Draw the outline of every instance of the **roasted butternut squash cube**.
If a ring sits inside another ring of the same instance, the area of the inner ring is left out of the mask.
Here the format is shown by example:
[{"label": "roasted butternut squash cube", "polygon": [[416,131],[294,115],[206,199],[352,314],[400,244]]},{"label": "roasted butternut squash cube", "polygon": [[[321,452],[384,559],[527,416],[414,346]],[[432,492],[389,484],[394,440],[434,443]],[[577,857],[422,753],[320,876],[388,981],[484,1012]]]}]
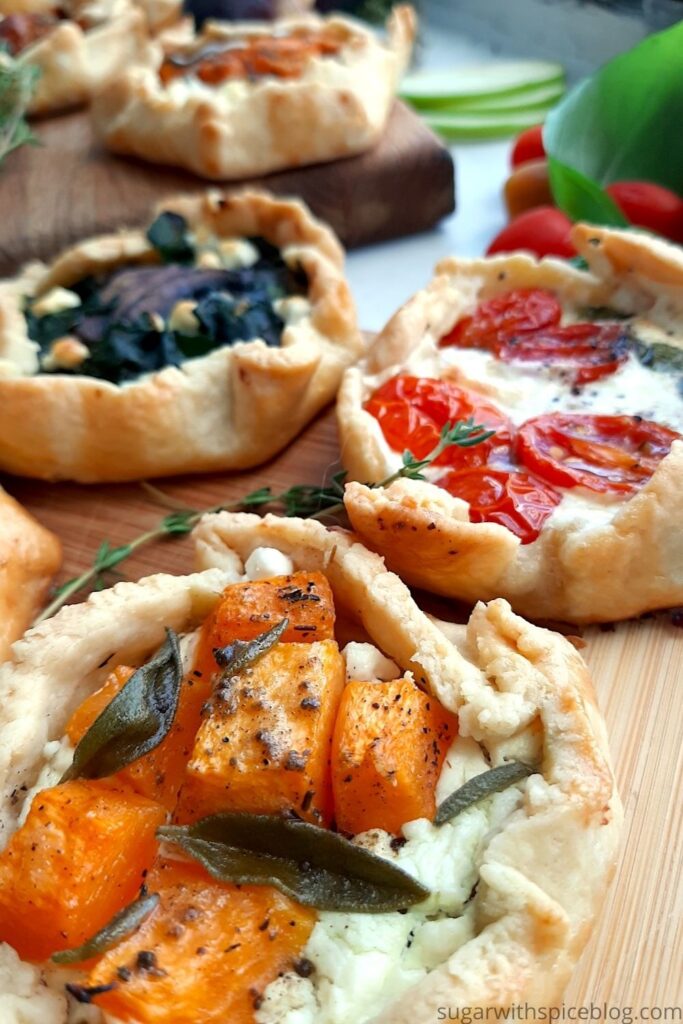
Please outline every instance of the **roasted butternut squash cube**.
[{"label": "roasted butternut squash cube", "polygon": [[237,886],[216,882],[197,864],[166,860],[153,869],[148,879],[149,890],[160,894],[160,904],[135,934],[106,953],[89,975],[87,986],[114,985],[113,989],[93,1000],[115,1019],[143,1024],[253,1024],[255,1007],[264,988],[299,957],[317,916],[268,886]]},{"label": "roasted butternut squash cube", "polygon": [[163,807],[131,792],[120,792],[96,782],[72,781],[36,794],[26,821],[12,836],[0,857],[0,940],[11,944],[22,958],[40,962],[56,951],[77,947],[94,934],[135,897],[157,853],[156,829],[166,817]]},{"label": "roasted butternut squash cube", "polygon": [[385,683],[352,681],[345,687],[335,727],[332,752],[332,770],[335,820],[339,829],[354,835],[374,827],[397,835],[406,822],[423,817],[433,819],[435,812],[435,790],[441,768],[449,746],[457,734],[457,719],[434,698],[421,691],[410,678],[405,678]]},{"label": "roasted butternut squash cube", "polygon": [[[182,683],[175,720],[169,733],[158,747],[109,778],[115,788],[129,787],[135,792],[160,803],[170,811],[174,810],[184,776],[186,762],[191,752],[195,734],[201,722],[201,708],[210,693],[212,672],[207,675],[198,671],[189,673]],[[75,746],[101,713],[132,676],[134,667],[120,665],[111,673],[100,688],[85,699],[72,716],[67,726],[67,735]]]},{"label": "roasted butternut squash cube", "polygon": [[285,642],[314,642],[334,638],[335,611],[331,589],[325,576],[318,572],[298,572],[291,575],[230,585],[224,592],[219,603],[204,624],[198,659],[198,668],[217,668],[212,652],[237,640],[249,641],[284,619],[289,619],[289,625],[281,640]]},{"label": "roasted butternut squash cube", "polygon": [[291,809],[310,821],[327,824],[331,816],[330,747],[336,713],[344,685],[344,663],[335,641],[329,640],[313,644],[279,643],[250,667],[218,687],[195,741],[179,803],[178,820],[189,821],[227,810],[269,814]]}]

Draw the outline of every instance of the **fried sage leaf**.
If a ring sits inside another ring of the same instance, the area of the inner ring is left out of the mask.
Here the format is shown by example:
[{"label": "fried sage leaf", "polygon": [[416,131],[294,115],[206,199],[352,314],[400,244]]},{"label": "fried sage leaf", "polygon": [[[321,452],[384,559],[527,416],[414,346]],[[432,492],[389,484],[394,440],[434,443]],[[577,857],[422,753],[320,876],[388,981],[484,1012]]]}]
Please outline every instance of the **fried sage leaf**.
[{"label": "fried sage leaf", "polygon": [[289,620],[285,618],[249,642],[237,640],[226,646],[215,650],[214,657],[226,676],[237,673],[252,664],[276,645],[289,625]]},{"label": "fried sage leaf", "polygon": [[398,910],[421,901],[429,894],[429,890],[396,865],[354,844],[338,834],[300,820],[276,816],[228,813],[205,818],[192,825],[162,827],[156,832],[159,839],[176,844],[201,863],[214,878],[239,884],[272,885],[301,904],[323,910],[343,912],[378,913]]},{"label": "fried sage leaf", "polygon": [[61,781],[77,778],[97,779],[113,774],[157,747],[169,732],[175,718],[183,672],[178,638],[172,629],[167,629],[167,639],[151,660],[136,670],[129,680],[96,719],[76,747],[72,764]]},{"label": "fried sage leaf", "polygon": [[134,933],[158,905],[160,899],[158,894],[143,892],[135,901],[124,908],[112,918],[109,923],[79,947],[54,953],[51,958],[54,963],[61,964],[79,963],[105,953],[121,941]]},{"label": "fried sage leaf", "polygon": [[473,777],[457,790],[448,796],[439,806],[433,824],[441,825],[451,820],[470,807],[488,796],[501,791],[513,784],[534,773],[538,769],[520,762],[508,762]]},{"label": "fried sage leaf", "polygon": [[634,346],[635,354],[641,364],[656,372],[683,373],[683,349],[661,342],[655,342],[651,343],[636,339]]},{"label": "fried sage leaf", "polygon": [[195,251],[188,235],[188,226],[186,220],[179,214],[169,211],[164,211],[153,221],[146,234],[147,238],[157,251],[164,262],[171,262],[185,264],[193,264],[195,257]]}]

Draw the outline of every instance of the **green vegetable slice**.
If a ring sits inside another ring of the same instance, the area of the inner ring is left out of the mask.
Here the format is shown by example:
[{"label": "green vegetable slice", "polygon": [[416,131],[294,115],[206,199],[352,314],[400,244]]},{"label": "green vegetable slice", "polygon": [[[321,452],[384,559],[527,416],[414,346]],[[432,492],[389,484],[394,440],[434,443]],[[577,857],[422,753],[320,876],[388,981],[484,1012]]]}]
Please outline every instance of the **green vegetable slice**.
[{"label": "green vegetable slice", "polygon": [[505,114],[480,112],[474,113],[462,113],[422,112],[423,120],[435,131],[448,140],[464,140],[482,138],[504,138],[515,135],[539,123],[540,118],[538,109],[532,111]]},{"label": "green vegetable slice", "polygon": [[536,768],[520,762],[508,762],[473,777],[443,801],[438,808],[434,821],[437,826],[452,820],[465,810],[487,797],[503,790],[509,786],[536,772]]},{"label": "green vegetable slice", "polygon": [[446,114],[480,114],[491,115],[526,114],[536,111],[539,122],[543,120],[544,116],[562,97],[565,91],[564,83],[558,83],[519,93],[515,93],[509,96],[488,96],[469,98],[454,98],[430,107],[419,107],[421,111],[435,115]]},{"label": "green vegetable slice", "polygon": [[62,965],[78,963],[107,952],[121,941],[134,933],[159,904],[160,899],[157,893],[142,892],[138,898],[114,916],[110,922],[83,944],[76,948],[55,953],[51,958],[53,962]]},{"label": "green vegetable slice", "polygon": [[[557,164],[570,169],[599,186],[615,181],[642,180],[658,183],[680,194],[683,180],[683,93],[682,82],[683,25],[682,21],[666,31],[650,36],[629,51],[618,56],[573,88],[548,117],[544,131],[545,149]],[[593,211],[591,197],[584,203],[582,195],[562,192],[555,199],[571,217],[588,219]]]},{"label": "green vegetable slice", "polygon": [[170,731],[176,713],[183,672],[178,638],[172,629],[166,629],[167,639],[153,658],[135,671],[129,680],[96,719],[76,746],[73,762],[60,781],[78,778],[97,779],[113,774],[157,747]]},{"label": "green vegetable slice", "polygon": [[429,895],[429,890],[396,865],[354,844],[338,834],[300,820],[275,816],[240,813],[228,813],[207,817],[192,825],[162,827],[156,832],[159,839],[176,844],[201,863],[214,878],[239,884],[271,885],[303,905],[337,912],[381,913],[402,909],[421,901]]},{"label": "green vegetable slice", "polygon": [[501,62],[446,69],[425,70],[405,76],[400,87],[400,95],[416,105],[434,107],[457,100],[466,99],[473,100],[485,98],[503,97],[532,92],[540,87],[561,84],[564,80],[564,69],[557,63],[541,61],[501,61]]}]

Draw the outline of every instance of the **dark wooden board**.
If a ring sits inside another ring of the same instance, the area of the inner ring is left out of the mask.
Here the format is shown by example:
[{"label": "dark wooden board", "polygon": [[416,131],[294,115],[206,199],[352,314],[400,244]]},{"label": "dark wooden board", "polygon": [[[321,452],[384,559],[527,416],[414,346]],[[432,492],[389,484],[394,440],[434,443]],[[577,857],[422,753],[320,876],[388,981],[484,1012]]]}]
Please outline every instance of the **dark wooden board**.
[{"label": "dark wooden board", "polygon": [[[24,146],[9,156],[0,176],[0,275],[10,275],[26,260],[49,258],[66,245],[94,234],[143,221],[154,203],[169,193],[202,191],[212,184],[186,172],[108,154],[93,137],[88,114],[82,111],[38,122],[35,127],[41,146]],[[426,230],[455,209],[454,167],[451,155],[412,110],[396,102],[383,138],[374,149],[357,157],[274,174],[265,178],[229,185],[257,184],[283,195],[297,195],[307,202],[314,212],[333,227],[348,248]]]}]

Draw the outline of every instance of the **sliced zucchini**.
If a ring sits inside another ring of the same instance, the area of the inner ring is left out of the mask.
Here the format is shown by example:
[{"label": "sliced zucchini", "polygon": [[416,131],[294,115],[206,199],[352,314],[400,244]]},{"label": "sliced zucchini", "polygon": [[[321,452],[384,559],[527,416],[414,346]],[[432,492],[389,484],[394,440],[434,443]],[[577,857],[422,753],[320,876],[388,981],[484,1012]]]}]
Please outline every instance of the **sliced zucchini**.
[{"label": "sliced zucchini", "polygon": [[553,85],[561,85],[564,81],[564,70],[560,64],[542,61],[505,61],[449,69],[420,71],[406,76],[401,84],[400,95],[418,107],[439,107],[464,99],[473,100],[497,97],[507,97]]}]

